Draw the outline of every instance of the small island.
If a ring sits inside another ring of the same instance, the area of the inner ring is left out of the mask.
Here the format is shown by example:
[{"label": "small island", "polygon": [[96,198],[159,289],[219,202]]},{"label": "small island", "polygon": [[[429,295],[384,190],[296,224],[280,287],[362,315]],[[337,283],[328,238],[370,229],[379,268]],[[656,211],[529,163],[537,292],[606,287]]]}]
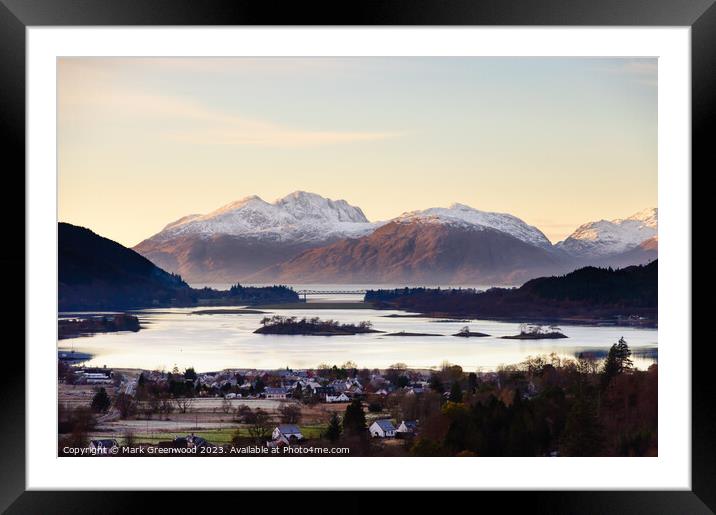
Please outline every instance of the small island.
[{"label": "small island", "polygon": [[137,316],[120,313],[111,315],[87,316],[81,318],[61,319],[58,320],[58,339],[64,339],[99,333],[126,331],[136,332],[140,330],[140,326]]},{"label": "small island", "polygon": [[412,332],[400,331],[398,332],[385,334],[385,336],[441,336],[443,335],[432,333],[422,333]]},{"label": "small island", "polygon": [[383,332],[372,329],[372,324],[368,321],[363,321],[356,324],[341,324],[337,321],[333,320],[320,320],[318,317],[297,319],[297,317],[287,317],[277,315],[269,317],[264,317],[261,321],[262,326],[253,333],[263,334],[286,335],[305,335],[330,336],[351,335],[367,333],[378,333]]},{"label": "small island", "polygon": [[562,333],[559,327],[552,325],[545,329],[542,325],[532,325],[522,324],[520,327],[520,332],[518,335],[504,336],[500,338],[507,339],[519,339],[523,340],[542,339],[556,339],[569,338]]},{"label": "small island", "polygon": [[470,330],[469,326],[464,326],[459,332],[453,335],[457,337],[486,337],[490,336],[489,334],[473,331]]}]

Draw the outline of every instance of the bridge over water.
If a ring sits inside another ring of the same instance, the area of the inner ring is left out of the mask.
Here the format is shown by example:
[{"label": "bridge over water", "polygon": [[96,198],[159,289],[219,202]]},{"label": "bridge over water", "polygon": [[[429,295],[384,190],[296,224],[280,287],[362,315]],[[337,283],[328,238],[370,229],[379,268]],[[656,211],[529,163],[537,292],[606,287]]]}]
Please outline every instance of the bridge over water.
[{"label": "bridge over water", "polygon": [[304,289],[302,290],[298,290],[297,293],[302,296],[305,301],[308,294],[309,295],[365,295],[367,291],[363,289],[353,290],[346,289],[344,290],[312,290]]}]

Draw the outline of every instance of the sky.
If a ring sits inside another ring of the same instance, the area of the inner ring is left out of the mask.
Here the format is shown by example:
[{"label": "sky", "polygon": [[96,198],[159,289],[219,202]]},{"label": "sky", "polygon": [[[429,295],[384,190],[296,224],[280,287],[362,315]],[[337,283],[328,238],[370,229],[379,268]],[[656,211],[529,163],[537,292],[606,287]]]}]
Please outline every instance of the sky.
[{"label": "sky", "polygon": [[510,213],[541,229],[553,243],[563,239],[581,224],[595,220],[621,218],[657,204],[657,60],[629,58],[382,57],[347,58],[62,58],[58,60],[58,219],[84,227],[131,247],[184,215],[207,212],[254,193],[269,202],[300,189],[360,206],[371,221],[390,219],[407,211],[463,203],[480,210]]}]

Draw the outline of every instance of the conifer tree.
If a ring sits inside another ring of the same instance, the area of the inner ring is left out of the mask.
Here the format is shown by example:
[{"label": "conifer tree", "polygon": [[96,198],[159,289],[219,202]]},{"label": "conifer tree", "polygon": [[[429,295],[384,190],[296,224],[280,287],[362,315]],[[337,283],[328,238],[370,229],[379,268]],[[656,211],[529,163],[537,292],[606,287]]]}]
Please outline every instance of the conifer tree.
[{"label": "conifer tree", "polygon": [[633,363],[630,358],[631,352],[626,342],[622,336],[618,342],[612,345],[607,356],[603,369],[603,384],[604,386],[608,385],[611,380],[618,375],[633,368]]},{"label": "conifer tree", "polygon": [[462,402],[463,398],[463,393],[458,381],[456,381],[452,384],[449,396],[449,401],[453,402],[458,403]]},{"label": "conifer tree", "polygon": [[335,411],[331,417],[329,421],[328,427],[325,433],[325,437],[332,442],[336,442],[339,438],[342,432],[340,419]]},{"label": "conifer tree", "polygon": [[364,435],[366,432],[366,423],[365,414],[362,408],[361,402],[359,400],[355,399],[347,406],[343,420],[343,429],[346,434],[355,435]]},{"label": "conifer tree", "polygon": [[106,388],[101,387],[96,393],[92,400],[91,404],[91,408],[94,412],[98,413],[102,413],[108,411],[111,401],[105,389]]}]

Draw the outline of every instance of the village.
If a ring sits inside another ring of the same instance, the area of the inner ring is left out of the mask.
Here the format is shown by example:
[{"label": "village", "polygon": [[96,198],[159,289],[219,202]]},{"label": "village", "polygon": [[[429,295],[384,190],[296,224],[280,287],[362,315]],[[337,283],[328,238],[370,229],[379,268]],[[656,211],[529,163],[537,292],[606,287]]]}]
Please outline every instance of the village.
[{"label": "village", "polygon": [[[259,455],[440,456],[549,456],[651,454],[656,450],[656,408],[653,392],[658,379],[657,364],[642,372],[633,368],[627,343],[621,338],[604,358],[584,353],[576,358],[564,358],[555,354],[527,357],[523,362],[484,372],[470,372],[447,362],[431,369],[412,369],[400,362],[385,369],[360,369],[351,361],[339,366],[320,365],[313,369],[227,369],[217,372],[196,372],[193,368],[164,370],[114,369],[58,362],[58,456]],[[619,400],[631,391],[634,404],[627,407]]]},{"label": "village", "polygon": [[[455,388],[437,388],[438,375],[463,376],[460,367],[444,364],[440,374],[430,370],[411,370],[399,362],[386,370],[359,370],[349,362],[340,367],[323,365],[309,370],[276,370],[230,369],[212,373],[196,373],[193,369],[166,371],[121,370],[67,365],[60,362],[60,413],[65,414],[88,407],[94,414],[94,424],[87,428],[86,445],[96,455],[111,454],[111,450],[133,445],[186,448],[207,448],[240,443],[260,445],[269,449],[287,446],[304,446],[329,439],[326,435],[334,415],[342,419],[347,407],[353,403],[365,412],[365,432],[376,445],[398,448],[409,446],[419,432],[421,401],[426,396],[436,408],[456,395]],[[482,382],[500,381],[496,373],[479,374]],[[108,399],[103,406],[95,406],[99,391],[104,391]],[[477,385],[477,374],[472,374],[470,384]]]}]

